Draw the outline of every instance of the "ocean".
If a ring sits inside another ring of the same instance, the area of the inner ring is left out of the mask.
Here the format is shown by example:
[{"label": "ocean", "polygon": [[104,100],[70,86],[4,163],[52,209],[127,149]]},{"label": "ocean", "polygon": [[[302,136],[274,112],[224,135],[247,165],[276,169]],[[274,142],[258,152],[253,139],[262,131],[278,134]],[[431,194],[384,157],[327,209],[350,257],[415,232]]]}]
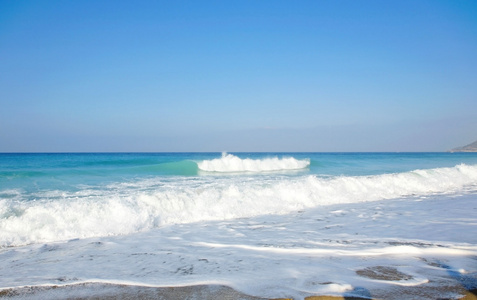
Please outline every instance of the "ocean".
[{"label": "ocean", "polygon": [[[9,298],[42,298],[45,294],[21,292],[24,287],[52,287],[94,283],[154,287],[197,285],[224,285],[246,294],[258,297],[302,299],[314,295],[382,297],[397,289],[425,291],[426,297],[456,297],[463,292],[477,288],[477,153],[40,153],[0,153],[0,293],[17,289]],[[49,294],[51,298],[65,298],[65,294]]]}]

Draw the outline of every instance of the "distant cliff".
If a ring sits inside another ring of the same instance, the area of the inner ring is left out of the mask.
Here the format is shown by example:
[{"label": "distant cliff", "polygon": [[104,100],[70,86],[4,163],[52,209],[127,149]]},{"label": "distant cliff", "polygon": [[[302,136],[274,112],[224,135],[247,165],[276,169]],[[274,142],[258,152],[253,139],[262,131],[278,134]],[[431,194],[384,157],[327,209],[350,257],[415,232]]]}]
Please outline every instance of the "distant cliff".
[{"label": "distant cliff", "polygon": [[460,147],[450,150],[450,152],[477,152],[477,141],[474,142],[468,145],[461,147]]}]

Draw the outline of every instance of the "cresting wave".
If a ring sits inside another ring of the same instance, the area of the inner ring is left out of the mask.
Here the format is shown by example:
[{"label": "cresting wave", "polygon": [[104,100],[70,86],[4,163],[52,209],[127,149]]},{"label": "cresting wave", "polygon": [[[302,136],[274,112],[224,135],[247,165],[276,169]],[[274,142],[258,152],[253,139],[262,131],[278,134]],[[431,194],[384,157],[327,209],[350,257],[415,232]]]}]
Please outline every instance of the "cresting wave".
[{"label": "cresting wave", "polygon": [[208,172],[221,172],[225,173],[240,172],[265,172],[276,171],[297,170],[307,168],[310,164],[310,159],[298,160],[292,157],[284,158],[279,158],[249,159],[251,158],[242,159],[231,154],[222,153],[222,157],[218,159],[206,160],[197,163],[200,170]]},{"label": "cresting wave", "polygon": [[[299,210],[326,205],[372,201],[409,197],[422,197],[438,194],[461,194],[466,192],[477,193],[477,165],[459,165],[454,167],[412,171],[403,173],[368,176],[346,176],[326,178],[311,175],[294,177],[278,176],[246,176],[217,178],[201,177],[178,177],[173,180],[161,178],[153,178],[137,181],[118,183],[102,187],[84,188],[76,193],[56,190],[39,192],[34,195],[26,195],[20,190],[0,191],[8,196],[0,200],[0,247],[101,236],[130,234],[169,224],[251,217],[266,214],[284,214]],[[27,197],[35,196],[36,201],[28,201]]]}]

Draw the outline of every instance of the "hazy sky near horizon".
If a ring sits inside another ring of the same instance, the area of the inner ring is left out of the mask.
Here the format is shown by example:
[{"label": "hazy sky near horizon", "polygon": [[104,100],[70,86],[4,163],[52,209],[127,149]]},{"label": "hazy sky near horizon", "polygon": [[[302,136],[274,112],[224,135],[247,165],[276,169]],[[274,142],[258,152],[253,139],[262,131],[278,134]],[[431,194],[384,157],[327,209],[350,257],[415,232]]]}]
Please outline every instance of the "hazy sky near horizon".
[{"label": "hazy sky near horizon", "polygon": [[464,1],[203,1],[0,1],[0,152],[125,151],[444,151],[477,140],[477,1]]}]

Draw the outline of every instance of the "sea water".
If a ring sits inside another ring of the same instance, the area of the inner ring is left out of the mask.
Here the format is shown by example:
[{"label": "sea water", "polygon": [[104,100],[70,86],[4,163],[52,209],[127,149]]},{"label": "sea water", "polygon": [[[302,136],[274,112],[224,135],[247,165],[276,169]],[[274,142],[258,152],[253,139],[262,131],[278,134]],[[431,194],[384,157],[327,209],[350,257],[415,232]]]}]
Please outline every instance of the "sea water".
[{"label": "sea water", "polygon": [[[152,286],[168,286],[205,283],[221,283],[250,294],[266,297],[302,297],[316,293],[336,294],[353,293],[357,285],[421,285],[447,278],[448,269],[441,267],[442,275],[421,271],[430,266],[449,265],[471,279],[466,280],[474,285],[477,269],[477,154],[473,153],[96,153],[12,154],[0,154],[0,271],[0,289],[19,286],[71,284],[81,282],[116,282]],[[396,272],[407,275],[397,280],[381,280],[360,276],[366,270],[392,261]],[[335,276],[333,270],[339,270],[341,276]]]}]

